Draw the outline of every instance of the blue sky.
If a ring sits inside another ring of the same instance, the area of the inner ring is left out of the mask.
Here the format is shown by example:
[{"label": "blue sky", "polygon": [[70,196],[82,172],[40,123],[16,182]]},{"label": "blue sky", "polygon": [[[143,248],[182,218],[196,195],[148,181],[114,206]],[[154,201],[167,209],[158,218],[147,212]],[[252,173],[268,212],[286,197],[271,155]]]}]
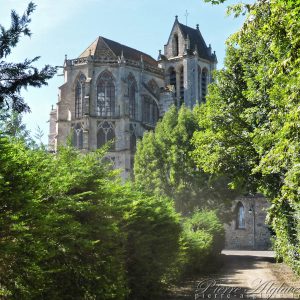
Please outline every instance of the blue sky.
[{"label": "blue sky", "polygon": [[[40,67],[46,64],[57,66],[63,65],[65,53],[70,58],[75,58],[100,35],[147,53],[157,59],[159,49],[163,50],[164,43],[166,43],[176,15],[181,23],[186,23],[185,12],[188,11],[188,26],[194,27],[199,23],[200,30],[207,44],[211,44],[217,55],[219,63],[218,68],[222,68],[225,51],[225,39],[240,28],[242,21],[225,15],[226,5],[213,6],[200,0],[118,0],[62,0],[58,1],[48,0],[34,0],[37,7],[32,16],[31,30],[33,34],[31,38],[26,37],[22,38],[7,60],[16,62],[21,61],[25,58],[41,57],[36,66]],[[32,112],[24,115],[23,119],[29,129],[34,133],[38,125],[44,132],[44,142],[47,143],[49,113],[51,106],[57,102],[58,87],[63,83],[63,77],[57,75],[49,81],[49,85],[39,89],[30,88],[22,93]],[[10,23],[10,10],[14,9],[21,14],[25,9],[29,1],[23,0],[0,0],[0,24],[7,28]],[[236,1],[227,1],[231,3]]]}]

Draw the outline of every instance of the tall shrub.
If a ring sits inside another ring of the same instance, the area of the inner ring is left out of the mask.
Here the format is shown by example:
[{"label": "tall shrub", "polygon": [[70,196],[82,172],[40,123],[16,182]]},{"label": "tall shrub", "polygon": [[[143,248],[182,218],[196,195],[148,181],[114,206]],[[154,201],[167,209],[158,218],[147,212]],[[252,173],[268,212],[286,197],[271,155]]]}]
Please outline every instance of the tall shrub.
[{"label": "tall shrub", "polygon": [[99,161],[104,153],[97,152],[84,155],[71,148],[61,148],[56,157],[41,150],[30,150],[21,142],[11,142],[3,136],[0,140],[0,237],[0,268],[1,272],[0,283],[1,294],[14,299],[123,299],[127,293],[123,250],[120,246],[124,237],[113,217],[113,209],[104,200],[108,197],[102,190],[111,175]]},{"label": "tall shrub", "polygon": [[185,218],[183,225],[184,230],[183,233],[183,237],[185,242],[186,254],[185,273],[194,273],[198,272],[203,273],[207,273],[217,266],[218,261],[218,257],[224,247],[225,237],[224,227],[223,224],[218,217],[215,211],[202,211],[196,211],[189,217]]},{"label": "tall shrub", "polygon": [[157,196],[150,196],[141,192],[133,191],[131,187],[127,185],[127,192],[112,201],[113,205],[119,209],[120,226],[122,231],[126,236],[125,247],[127,280],[130,291],[130,299],[135,299],[139,300],[146,299],[153,299],[159,295],[163,287],[169,272],[171,272],[175,262],[180,254],[181,240],[181,234],[182,230],[179,216],[175,211],[173,202],[168,198]]}]

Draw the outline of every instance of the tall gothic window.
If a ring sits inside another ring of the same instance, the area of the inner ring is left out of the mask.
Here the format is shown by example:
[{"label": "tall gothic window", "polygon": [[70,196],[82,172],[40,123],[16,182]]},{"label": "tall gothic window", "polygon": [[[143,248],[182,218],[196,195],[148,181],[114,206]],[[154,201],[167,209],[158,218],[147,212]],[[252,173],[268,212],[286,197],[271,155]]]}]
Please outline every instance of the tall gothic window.
[{"label": "tall gothic window", "polygon": [[110,150],[114,150],[115,148],[115,132],[114,123],[112,122],[103,121],[105,122],[101,122],[98,124],[97,139],[97,148],[99,148],[103,146],[108,142],[110,141],[111,143]]},{"label": "tall gothic window", "polygon": [[169,70],[169,79],[170,85],[173,85],[175,90],[175,96],[176,94],[176,72],[174,68],[172,66]]},{"label": "tall gothic window", "polygon": [[200,102],[201,96],[201,69],[199,65],[198,67],[198,101],[200,104],[201,100]]},{"label": "tall gothic window", "polygon": [[128,84],[129,88],[128,92],[129,100],[129,114],[130,118],[135,119],[137,119],[138,115],[138,109],[136,99],[136,89],[137,85],[135,79],[132,74],[130,74],[128,80]]},{"label": "tall gothic window", "polygon": [[183,65],[180,70],[180,104],[181,106],[184,102],[184,70]]},{"label": "tall gothic window", "polygon": [[204,69],[202,72],[201,81],[201,86],[202,98],[202,102],[205,102],[206,101],[207,87],[207,70]]},{"label": "tall gothic window", "polygon": [[85,83],[86,79],[84,75],[82,73],[77,81],[75,89],[75,118],[81,118],[83,113],[83,109],[85,93]]},{"label": "tall gothic window", "polygon": [[82,149],[83,149],[83,130],[81,124],[77,124],[73,126],[73,131],[72,144],[75,148]]},{"label": "tall gothic window", "polygon": [[245,229],[245,209],[242,203],[240,202],[239,201],[236,207],[236,228],[239,229]]},{"label": "tall gothic window", "polygon": [[143,122],[149,124],[154,125],[157,123],[159,116],[158,106],[154,100],[148,96],[144,95],[143,98]]},{"label": "tall gothic window", "polygon": [[115,86],[113,77],[111,73],[107,71],[103,71],[100,75],[97,82],[97,103],[96,107],[98,116],[104,116],[111,117],[115,115]]},{"label": "tall gothic window", "polygon": [[179,54],[179,42],[178,35],[176,34],[174,34],[173,41],[173,56],[178,56]]}]

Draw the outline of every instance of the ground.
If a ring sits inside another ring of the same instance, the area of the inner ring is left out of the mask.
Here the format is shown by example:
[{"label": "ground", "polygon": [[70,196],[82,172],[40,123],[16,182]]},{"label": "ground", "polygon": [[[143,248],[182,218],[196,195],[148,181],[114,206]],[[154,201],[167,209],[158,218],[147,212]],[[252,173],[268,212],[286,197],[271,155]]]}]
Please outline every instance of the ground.
[{"label": "ground", "polygon": [[[300,299],[300,278],[297,278],[290,269],[284,264],[275,262],[274,252],[270,251],[231,251],[227,250],[222,252],[223,260],[223,264],[218,273],[213,275],[205,276],[199,276],[190,280],[185,281],[179,286],[170,288],[169,293],[163,300],[214,299],[282,299],[286,300],[291,299]],[[198,286],[198,292],[196,291]]]}]

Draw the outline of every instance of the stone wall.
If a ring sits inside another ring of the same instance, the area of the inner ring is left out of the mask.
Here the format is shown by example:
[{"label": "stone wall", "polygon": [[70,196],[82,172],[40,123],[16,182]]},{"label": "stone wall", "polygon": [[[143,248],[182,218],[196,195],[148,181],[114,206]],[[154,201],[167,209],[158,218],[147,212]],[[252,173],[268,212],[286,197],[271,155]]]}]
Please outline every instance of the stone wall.
[{"label": "stone wall", "polygon": [[[249,197],[240,197],[235,200],[232,208],[232,212],[233,216],[230,224],[225,224],[225,234],[226,239],[225,248],[228,249],[250,249],[265,250],[269,249],[271,245],[270,240],[270,232],[268,227],[265,222],[267,211],[269,204],[265,198],[261,196],[256,196],[252,197],[248,196]],[[238,214],[237,207],[243,204],[244,210],[244,218],[245,224],[244,228],[238,228]]]}]

